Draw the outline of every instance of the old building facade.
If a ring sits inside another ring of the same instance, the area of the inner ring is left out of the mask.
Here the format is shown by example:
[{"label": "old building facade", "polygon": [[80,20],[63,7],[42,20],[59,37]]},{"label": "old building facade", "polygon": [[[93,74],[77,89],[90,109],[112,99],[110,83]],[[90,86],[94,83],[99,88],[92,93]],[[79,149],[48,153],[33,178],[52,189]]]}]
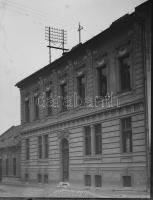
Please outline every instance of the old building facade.
[{"label": "old building facade", "polygon": [[20,182],[20,166],[21,144],[21,138],[20,136],[21,126],[12,126],[5,132],[0,136],[0,182],[5,183],[11,183]]},{"label": "old building facade", "polygon": [[144,45],[150,49],[149,45],[150,23],[150,0],[136,8],[134,13],[124,16],[112,23],[110,27],[85,43],[78,45],[58,59],[26,78],[16,84],[20,90],[21,98],[21,123],[22,127],[21,154],[21,181],[33,183],[42,183],[57,184],[62,181],[75,185],[90,187],[125,188],[129,187],[143,189],[148,188],[149,174],[149,152],[148,145],[149,137],[147,116],[149,116],[146,106],[146,83],[144,77],[146,71],[151,65],[150,61],[146,61],[146,49]]}]

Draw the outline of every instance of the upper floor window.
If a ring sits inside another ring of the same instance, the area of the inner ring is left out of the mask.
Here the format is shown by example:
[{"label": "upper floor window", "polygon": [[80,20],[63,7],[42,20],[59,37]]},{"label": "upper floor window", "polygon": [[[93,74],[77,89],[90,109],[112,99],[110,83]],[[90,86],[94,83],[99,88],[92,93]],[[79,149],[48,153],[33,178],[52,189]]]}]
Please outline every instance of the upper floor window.
[{"label": "upper floor window", "polygon": [[16,158],[13,158],[13,175],[16,176]]},{"label": "upper floor window", "polygon": [[83,75],[78,77],[77,78],[77,89],[79,100],[78,104],[81,105],[83,105],[85,101],[85,76]]},{"label": "upper floor window", "polygon": [[95,127],[95,154],[101,154],[102,152],[102,141],[101,128],[101,124],[96,124]]},{"label": "upper floor window", "polygon": [[28,98],[25,102],[25,121],[28,122],[30,121],[30,111],[29,104],[29,100]]},{"label": "upper floor window", "polygon": [[98,79],[99,91],[99,95],[102,97],[106,96],[107,92],[107,69],[106,65],[103,66],[98,68]]},{"label": "upper floor window", "polygon": [[39,96],[38,95],[34,97],[34,112],[35,120],[38,119],[39,119]]},{"label": "upper floor window", "polygon": [[131,90],[131,81],[130,68],[129,55],[121,57],[119,59],[120,75],[120,86],[121,92],[127,91]]},{"label": "upper floor window", "polygon": [[46,99],[47,105],[46,103],[47,107],[47,115],[51,115],[52,114],[52,110],[51,99],[51,90],[50,90],[46,92]]},{"label": "upper floor window", "polygon": [[67,84],[65,83],[60,86],[61,88],[61,111],[66,111],[67,109]]},{"label": "upper floor window", "polygon": [[8,176],[9,168],[9,159],[7,157],[6,162],[6,176]]},{"label": "upper floor window", "polygon": [[26,160],[29,160],[30,155],[29,148],[29,138],[27,138],[25,142],[26,148],[25,146],[26,152]]},{"label": "upper floor window", "polygon": [[91,155],[91,130],[90,126],[86,126],[85,129],[85,155]]},{"label": "upper floor window", "polygon": [[48,135],[44,135],[42,136],[38,136],[38,155],[39,159],[44,158],[48,158],[49,147],[48,142]]},{"label": "upper floor window", "polygon": [[125,118],[121,120],[122,128],[122,144],[123,152],[130,153],[128,152],[132,152],[132,133],[131,122],[131,118],[129,117],[127,118]]}]

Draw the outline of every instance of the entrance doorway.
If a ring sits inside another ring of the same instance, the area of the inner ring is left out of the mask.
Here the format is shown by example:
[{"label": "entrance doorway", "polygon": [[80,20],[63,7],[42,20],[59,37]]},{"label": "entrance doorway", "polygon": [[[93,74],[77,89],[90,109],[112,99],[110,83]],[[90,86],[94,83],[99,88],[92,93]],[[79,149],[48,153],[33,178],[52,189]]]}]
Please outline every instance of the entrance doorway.
[{"label": "entrance doorway", "polygon": [[67,182],[69,179],[69,144],[67,139],[65,138],[63,138],[61,142],[61,147],[62,163],[62,180],[63,182]]}]

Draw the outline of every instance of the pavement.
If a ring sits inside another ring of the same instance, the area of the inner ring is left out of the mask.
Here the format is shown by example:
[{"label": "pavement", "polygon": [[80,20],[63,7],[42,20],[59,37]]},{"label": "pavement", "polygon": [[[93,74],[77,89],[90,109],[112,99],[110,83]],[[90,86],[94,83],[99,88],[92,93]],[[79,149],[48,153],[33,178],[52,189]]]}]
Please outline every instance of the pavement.
[{"label": "pavement", "polygon": [[105,189],[103,188],[83,188],[65,187],[60,187],[48,185],[30,185],[28,184],[16,185],[0,184],[0,199],[2,199],[2,197],[28,197],[26,198],[32,197],[36,198],[37,197],[53,197],[57,197],[80,198],[80,197],[85,198],[141,198],[145,199],[150,198],[150,195],[144,191],[135,191],[137,190],[132,191],[118,190],[119,191]]}]

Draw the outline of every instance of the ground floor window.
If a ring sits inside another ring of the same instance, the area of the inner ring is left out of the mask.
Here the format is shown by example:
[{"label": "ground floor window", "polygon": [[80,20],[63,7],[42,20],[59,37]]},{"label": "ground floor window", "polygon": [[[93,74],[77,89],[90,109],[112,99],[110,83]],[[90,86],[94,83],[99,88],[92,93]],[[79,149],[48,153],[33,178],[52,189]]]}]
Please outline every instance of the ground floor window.
[{"label": "ground floor window", "polygon": [[42,181],[42,175],[40,174],[39,173],[37,179],[38,177],[38,183],[41,183]]},{"label": "ground floor window", "polygon": [[102,179],[101,175],[95,175],[95,187],[101,187],[102,185]]},{"label": "ground floor window", "polygon": [[126,187],[131,187],[131,176],[123,176],[123,186]]},{"label": "ground floor window", "polygon": [[25,175],[25,181],[28,182],[29,178],[29,174],[27,172]]},{"label": "ground floor window", "polygon": [[85,180],[85,186],[91,186],[91,175],[86,175],[84,176]]},{"label": "ground floor window", "polygon": [[48,174],[45,174],[44,177],[44,183],[48,183]]}]

